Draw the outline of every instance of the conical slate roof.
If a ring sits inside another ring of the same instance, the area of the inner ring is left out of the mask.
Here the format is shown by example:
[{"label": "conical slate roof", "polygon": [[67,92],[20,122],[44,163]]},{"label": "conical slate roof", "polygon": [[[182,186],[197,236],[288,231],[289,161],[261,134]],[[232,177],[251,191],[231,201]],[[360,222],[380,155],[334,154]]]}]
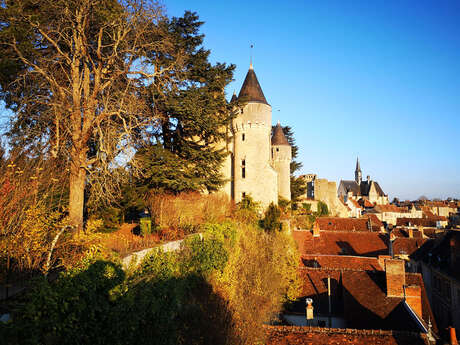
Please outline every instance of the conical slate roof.
[{"label": "conical slate roof", "polygon": [[237,99],[236,93],[235,90],[230,101],[230,103],[232,103],[236,101]]},{"label": "conical slate roof", "polygon": [[251,64],[245,79],[242,87],[239,93],[238,98],[241,100],[251,102],[256,102],[263,103],[269,105],[264,95],[255,73]]},{"label": "conical slate roof", "polygon": [[274,130],[273,135],[271,139],[271,144],[274,145],[286,145],[290,146],[290,145],[287,139],[279,122],[278,123]]},{"label": "conical slate roof", "polygon": [[356,172],[360,171],[359,172],[361,171],[358,157],[357,159],[356,166],[356,170],[355,168]]}]

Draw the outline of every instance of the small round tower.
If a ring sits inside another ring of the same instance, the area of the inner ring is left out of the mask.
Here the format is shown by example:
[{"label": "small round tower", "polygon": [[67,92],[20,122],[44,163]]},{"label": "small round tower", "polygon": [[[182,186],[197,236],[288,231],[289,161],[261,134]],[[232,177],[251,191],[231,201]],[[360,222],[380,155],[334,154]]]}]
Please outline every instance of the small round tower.
[{"label": "small round tower", "polygon": [[273,135],[271,139],[271,149],[272,163],[274,168],[278,174],[278,192],[279,196],[287,200],[291,201],[290,180],[290,165],[292,158],[292,153],[291,146],[288,141],[278,120],[278,123],[273,131]]}]

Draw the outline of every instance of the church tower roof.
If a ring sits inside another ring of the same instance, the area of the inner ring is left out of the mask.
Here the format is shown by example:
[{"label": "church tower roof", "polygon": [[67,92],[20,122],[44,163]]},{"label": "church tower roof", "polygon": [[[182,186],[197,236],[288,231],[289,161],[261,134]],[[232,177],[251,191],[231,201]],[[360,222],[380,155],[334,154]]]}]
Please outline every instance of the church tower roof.
[{"label": "church tower roof", "polygon": [[357,157],[356,167],[355,172],[361,172],[359,161],[359,158]]},{"label": "church tower roof", "polygon": [[271,139],[271,144],[274,145],[286,145],[290,146],[290,145],[287,139],[279,122],[278,123],[274,130],[273,135]]},{"label": "church tower roof", "polygon": [[238,96],[238,98],[244,101],[252,102],[256,102],[263,103],[269,105],[264,95],[255,73],[253,68],[251,64]]},{"label": "church tower roof", "polygon": [[230,103],[232,103],[236,101],[237,99],[236,93],[235,90],[230,101]]}]

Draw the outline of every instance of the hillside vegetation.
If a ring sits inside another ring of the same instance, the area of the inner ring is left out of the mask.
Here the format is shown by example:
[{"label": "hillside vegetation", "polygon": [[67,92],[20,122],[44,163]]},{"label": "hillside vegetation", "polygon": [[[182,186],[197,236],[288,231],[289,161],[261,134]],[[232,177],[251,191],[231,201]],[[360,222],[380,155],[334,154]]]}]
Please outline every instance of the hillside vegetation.
[{"label": "hillside vegetation", "polygon": [[245,344],[262,340],[261,324],[275,319],[283,303],[296,297],[299,284],[295,269],[298,257],[292,237],[287,233],[279,231],[268,233],[253,225],[233,222],[202,225],[203,238],[193,236],[186,239],[180,251],[165,253],[154,249],[136,270],[132,268],[125,272],[117,260],[106,259],[99,251],[89,251],[78,265],[61,274],[53,284],[44,279],[38,279],[34,289],[22,299],[14,314],[12,323],[2,326],[3,338],[18,344]]}]

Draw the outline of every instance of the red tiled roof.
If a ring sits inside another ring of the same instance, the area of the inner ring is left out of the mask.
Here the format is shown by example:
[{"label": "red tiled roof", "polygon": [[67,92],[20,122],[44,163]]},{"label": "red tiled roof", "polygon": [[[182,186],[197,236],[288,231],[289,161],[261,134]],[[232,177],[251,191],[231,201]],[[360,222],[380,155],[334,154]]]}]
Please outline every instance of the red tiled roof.
[{"label": "red tiled roof", "polygon": [[428,239],[416,238],[405,238],[397,237],[393,243],[393,251],[395,255],[410,255],[413,253],[423,245],[427,240]]},{"label": "red tiled roof", "polygon": [[352,199],[350,199],[351,203],[355,206],[354,207],[361,209],[362,209],[362,206],[360,205],[359,204],[356,200]]},{"label": "red tiled roof", "polygon": [[369,214],[365,214],[361,217],[366,218],[367,218],[371,220],[371,224],[374,231],[380,231],[381,228],[385,226],[383,224],[375,214],[367,213]]},{"label": "red tiled roof", "polygon": [[362,206],[367,208],[371,208],[375,206],[375,205],[368,200],[362,198],[358,200],[358,203]]},{"label": "red tiled roof", "polygon": [[[391,231],[391,235],[392,235],[395,237],[408,238],[409,236],[409,229],[403,228],[395,228]],[[414,229],[412,229],[413,237],[414,238],[422,238],[422,234],[421,231]]]},{"label": "red tiled roof", "polygon": [[[370,329],[418,330],[418,326],[405,307],[403,297],[388,297],[386,291],[386,273],[382,271],[348,270],[336,270],[307,268],[297,270],[303,282],[301,297],[312,298],[316,315],[328,315],[328,278],[330,278],[332,309],[332,315],[343,315],[348,327]],[[420,274],[406,274],[406,285],[416,285],[421,287],[422,293],[422,316],[425,321],[434,320],[426,295]]]},{"label": "red tiled roof", "polygon": [[319,268],[326,269],[338,269],[361,270],[370,270],[368,271],[377,270],[383,270],[379,263],[378,259],[374,257],[358,257],[354,256],[332,255],[305,255],[305,254],[301,256],[300,268],[301,267]]},{"label": "red tiled roof", "polygon": [[399,207],[395,205],[388,204],[386,205],[377,205],[373,208],[380,213],[386,212],[401,213],[408,212],[408,209],[404,207]]},{"label": "red tiled roof", "polygon": [[375,232],[349,232],[327,231],[320,231],[320,237],[313,237],[312,231],[293,231],[293,236],[297,243],[301,254],[317,254],[340,255],[347,255],[375,257],[379,255],[387,255],[389,251],[388,248],[388,238],[386,234]]},{"label": "red tiled roof", "polygon": [[432,324],[432,328],[435,333],[438,333],[438,330],[435,318],[432,311],[427,295],[422,276],[420,273],[406,273],[406,285],[416,285],[421,287],[422,307],[422,317],[426,322],[430,320]]},{"label": "red tiled roof", "polygon": [[324,230],[353,231],[369,231],[369,225],[367,219],[359,218],[351,218],[329,217],[318,217],[315,222],[315,226],[318,226],[320,230]]},{"label": "red tiled roof", "polygon": [[399,226],[409,226],[410,223],[413,226],[434,227],[436,227],[436,220],[431,218],[397,218],[397,222],[396,225]]},{"label": "red tiled roof", "polygon": [[367,345],[428,345],[428,342],[425,335],[418,333],[367,330],[347,329],[322,328],[316,327],[277,326],[276,326],[264,326],[265,332],[267,339],[266,344],[269,345]]}]

